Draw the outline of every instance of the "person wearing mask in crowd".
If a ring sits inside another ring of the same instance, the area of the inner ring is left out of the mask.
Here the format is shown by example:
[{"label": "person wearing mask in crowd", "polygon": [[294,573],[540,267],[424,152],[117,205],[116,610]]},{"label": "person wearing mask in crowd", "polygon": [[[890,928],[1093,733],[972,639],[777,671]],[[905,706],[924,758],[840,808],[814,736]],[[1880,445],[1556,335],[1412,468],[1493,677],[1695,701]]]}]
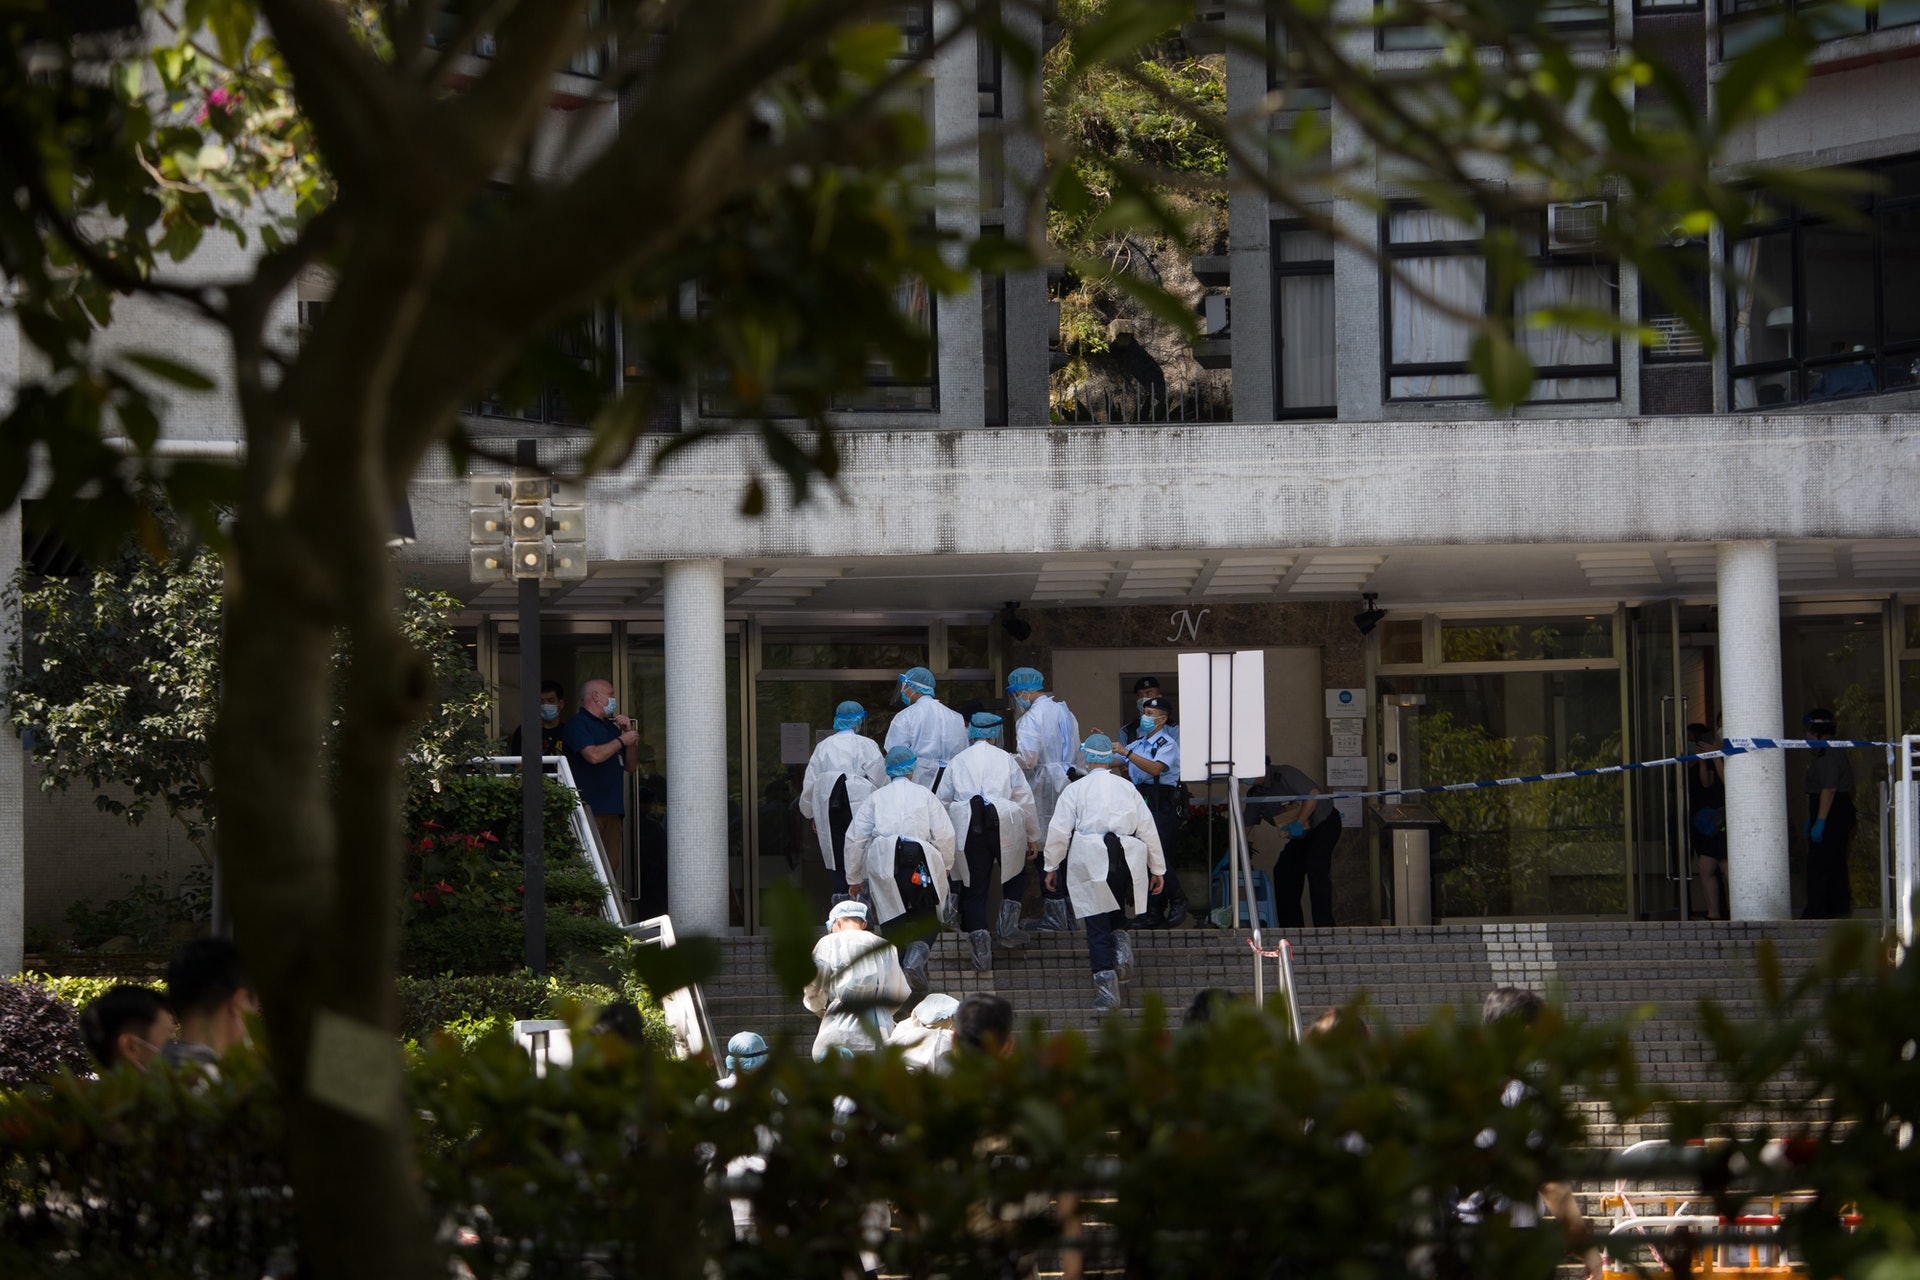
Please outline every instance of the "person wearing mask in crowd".
[{"label": "person wearing mask in crowd", "polygon": [[[1134,690],[1137,714],[1143,710],[1147,701],[1151,699],[1165,697],[1157,676],[1147,675],[1139,678],[1135,683]],[[1170,724],[1164,727],[1178,742],[1180,733],[1178,725]]]},{"label": "person wearing mask in crowd", "polygon": [[915,781],[929,791],[937,785],[939,774],[967,745],[964,718],[935,698],[935,678],[925,667],[913,667],[899,676],[899,699],[903,706],[889,724],[885,745],[889,750],[899,745],[911,749],[916,759]]},{"label": "person wearing mask in crowd", "polygon": [[[1694,761],[1685,766],[1689,817],[1689,845],[1692,852],[1696,901],[1690,904],[1690,913],[1703,915],[1706,919],[1725,919],[1727,857],[1725,822],[1726,795],[1724,777],[1724,759]],[[1716,750],[1718,745],[1706,724],[1696,722],[1686,726],[1692,754]]]},{"label": "person wearing mask in crowd", "polygon": [[[1808,840],[1805,918],[1843,918],[1852,914],[1849,853],[1856,817],[1854,801],[1855,780],[1852,763],[1841,748],[1813,748],[1803,783],[1809,809],[1805,830]],[[1813,708],[1802,717],[1809,739],[1825,741],[1836,737],[1835,713],[1825,708]]]},{"label": "person wearing mask in crowd", "polygon": [[[927,788],[914,781],[916,758],[908,747],[890,747],[884,761],[889,783],[870,794],[853,814],[845,841],[848,893],[872,902],[877,923],[882,928],[921,923],[932,938],[948,893],[955,851],[953,826],[947,811]],[[902,964],[914,993],[925,993],[931,944],[927,939],[908,942]]]},{"label": "person wearing mask in crowd", "polygon": [[1332,855],[1342,828],[1342,819],[1332,802],[1322,799],[1323,787],[1307,773],[1291,764],[1271,768],[1264,791],[1305,798],[1268,819],[1290,838],[1276,859],[1273,876],[1276,920],[1281,928],[1305,926],[1300,895],[1304,884],[1310,902],[1314,927],[1333,926],[1331,875]]},{"label": "person wearing mask in crowd", "polygon": [[[625,810],[625,774],[637,770],[639,761],[637,729],[628,717],[617,714],[617,703],[611,682],[596,677],[582,684],[579,709],[565,722],[562,738],[580,801],[591,812],[605,854],[624,882],[633,878],[626,861],[623,834]],[[642,886],[626,883],[622,887],[630,895],[636,894]]]},{"label": "person wearing mask in crowd", "polygon": [[1164,891],[1150,897],[1145,915],[1135,924],[1146,928],[1177,927],[1186,921],[1189,905],[1172,861],[1185,815],[1186,799],[1180,780],[1180,742],[1169,723],[1171,707],[1167,700],[1156,695],[1142,700],[1133,740],[1115,755],[1127,765],[1129,780],[1134,783],[1151,810],[1167,865]]},{"label": "person wearing mask in crowd", "polygon": [[962,1001],[955,1016],[955,1044],[988,1057],[1009,1057],[1014,1050],[1014,1011],[1009,1001],[994,993],[972,993]]},{"label": "person wearing mask in crowd", "polygon": [[126,1063],[144,1071],[151,1060],[174,1038],[177,1024],[161,995],[150,987],[118,982],[105,990],[82,1010],[79,1020],[82,1037],[103,1071]]},{"label": "person wearing mask in crowd", "polygon": [[[972,962],[976,971],[985,972],[992,968],[992,944],[996,936],[1001,945],[1013,950],[1029,941],[1019,924],[1020,908],[1027,880],[1027,862],[1037,857],[1041,834],[1032,790],[1015,757],[999,747],[1003,718],[990,712],[975,712],[968,732],[973,744],[954,759],[940,781],[937,798],[947,805],[959,853],[954,869],[960,886],[960,928],[968,934]],[[1002,888],[997,922],[989,921],[991,891],[996,883]]]},{"label": "person wearing mask in crowd", "polygon": [[1148,894],[1162,892],[1165,863],[1153,817],[1136,788],[1103,767],[1112,761],[1114,748],[1107,736],[1094,733],[1081,748],[1093,771],[1068,786],[1061,794],[1047,833],[1044,862],[1048,890],[1066,892],[1076,916],[1085,923],[1097,1012],[1120,1007],[1119,984],[1132,976],[1134,956],[1126,921],[1144,911]]},{"label": "person wearing mask in crowd", "polygon": [[888,783],[882,752],[876,743],[861,732],[866,715],[859,702],[842,701],[835,710],[834,732],[821,740],[812,753],[805,771],[798,805],[815,832],[833,884],[833,902],[842,901],[847,895],[844,844],[853,813],[876,789]]},{"label": "person wearing mask in crowd", "polygon": [[[1006,689],[1020,711],[1015,737],[1015,755],[1033,791],[1039,828],[1044,833],[1050,825],[1057,801],[1069,782],[1085,771],[1088,764],[1080,748],[1080,729],[1069,707],[1045,691],[1044,678],[1037,669],[1022,666],[1010,673]],[[1045,891],[1042,918],[1031,927],[1039,931],[1071,931],[1074,916],[1064,891]]]},{"label": "person wearing mask in crowd", "polygon": [[870,930],[868,905],[851,899],[834,905],[827,918],[827,932],[813,947],[815,974],[802,997],[807,1008],[822,1019],[811,1053],[817,1062],[836,1052],[872,1052],[884,1043],[894,1028],[893,1011],[912,994],[894,945]]},{"label": "person wearing mask in crowd", "polygon": [[245,1017],[258,1011],[255,997],[241,967],[237,949],[229,939],[213,937],[192,940],[182,945],[170,959],[166,976],[167,1002],[179,1024],[176,1038],[160,1047],[159,1059],[176,1067],[191,1063],[217,1078],[219,1059],[232,1047],[251,1043]]},{"label": "person wearing mask in crowd", "polygon": [[[562,754],[564,750],[562,718],[565,704],[564,686],[556,680],[543,680],[540,685],[539,713],[540,717],[541,752],[542,756],[554,756]],[[522,726],[516,725],[509,742],[508,754],[516,758],[522,754]]]}]

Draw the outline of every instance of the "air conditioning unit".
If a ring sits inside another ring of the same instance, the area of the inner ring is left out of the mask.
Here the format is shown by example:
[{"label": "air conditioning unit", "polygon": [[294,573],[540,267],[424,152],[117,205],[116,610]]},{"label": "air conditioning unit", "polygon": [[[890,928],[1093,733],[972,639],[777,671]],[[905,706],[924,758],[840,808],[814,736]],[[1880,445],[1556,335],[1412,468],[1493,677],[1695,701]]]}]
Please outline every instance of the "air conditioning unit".
[{"label": "air conditioning unit", "polygon": [[1673,315],[1655,315],[1646,320],[1646,326],[1658,335],[1659,340],[1648,348],[1651,353],[1671,357],[1704,356],[1705,348],[1701,337],[1691,329],[1681,317]]},{"label": "air conditioning unit", "polygon": [[1552,202],[1547,207],[1548,249],[1552,252],[1587,252],[1600,245],[1606,224],[1608,207],[1605,201]]}]

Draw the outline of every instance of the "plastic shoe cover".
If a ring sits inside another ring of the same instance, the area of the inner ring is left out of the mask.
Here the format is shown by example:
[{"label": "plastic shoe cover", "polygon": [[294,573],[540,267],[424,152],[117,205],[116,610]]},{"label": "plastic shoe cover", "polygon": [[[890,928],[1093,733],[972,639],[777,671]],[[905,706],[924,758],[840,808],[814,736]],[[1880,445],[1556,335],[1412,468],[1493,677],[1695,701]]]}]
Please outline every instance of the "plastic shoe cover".
[{"label": "plastic shoe cover", "polygon": [[969,932],[969,940],[973,967],[979,972],[990,972],[992,967],[992,942],[990,933],[986,930],[982,929]]},{"label": "plastic shoe cover", "polygon": [[1119,977],[1114,970],[1097,971],[1093,976],[1095,995],[1093,1009],[1097,1012],[1106,1012],[1122,1008]]},{"label": "plastic shoe cover", "polygon": [[1021,903],[1013,901],[1002,901],[997,924],[997,942],[1002,946],[1009,949],[1017,949],[1025,946],[1031,940],[1025,930],[1019,926]]},{"label": "plastic shoe cover", "polygon": [[1044,899],[1042,918],[1032,927],[1037,930],[1051,932],[1071,932],[1073,927],[1073,919],[1069,899]]},{"label": "plastic shoe cover", "polygon": [[1134,975],[1135,957],[1129,930],[1115,930],[1113,936],[1115,947],[1116,972],[1121,983],[1129,982]]},{"label": "plastic shoe cover", "polygon": [[917,997],[925,993],[928,985],[928,977],[927,968],[930,957],[930,947],[925,941],[913,942],[907,949],[901,964],[913,993]]}]

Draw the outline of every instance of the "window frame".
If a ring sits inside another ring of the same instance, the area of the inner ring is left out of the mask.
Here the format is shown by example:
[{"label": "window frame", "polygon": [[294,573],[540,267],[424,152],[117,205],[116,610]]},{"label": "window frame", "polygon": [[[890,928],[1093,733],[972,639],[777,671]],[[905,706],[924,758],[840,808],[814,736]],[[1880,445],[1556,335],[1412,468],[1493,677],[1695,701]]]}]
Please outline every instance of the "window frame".
[{"label": "window frame", "polygon": [[[1740,237],[1728,237],[1724,301],[1727,319],[1722,366],[1729,412],[1752,413],[1851,401],[1870,396],[1920,388],[1920,372],[1909,382],[1891,385],[1886,374],[1901,357],[1920,366],[1920,334],[1891,342],[1888,337],[1886,214],[1920,210],[1920,184],[1909,194],[1886,194],[1873,189],[1862,196],[1870,245],[1870,270],[1873,292],[1871,339],[1864,352],[1811,353],[1807,336],[1807,233],[1846,228],[1843,224],[1793,205],[1784,206],[1777,217],[1750,225]],[[1788,356],[1736,364],[1734,354],[1740,280],[1732,263],[1739,245],[1778,234],[1787,236],[1791,295],[1784,303],[1791,309]],[[1812,379],[1826,369],[1865,364],[1873,373],[1874,387],[1858,393],[1814,397],[1811,393]],[[1778,402],[1735,407],[1736,386],[1741,380],[1787,374],[1789,395]],[[1854,166],[1869,173],[1920,162],[1920,153],[1884,158]]]},{"label": "window frame", "polygon": [[[1396,278],[1384,263],[1380,272],[1381,390],[1383,404],[1476,403],[1487,399],[1480,391],[1459,395],[1409,396],[1392,394],[1395,378],[1473,375],[1469,361],[1395,363],[1392,345],[1392,308]],[[1484,240],[1499,225],[1493,215],[1483,211],[1480,235],[1472,239],[1394,242],[1390,234],[1393,215],[1412,210],[1431,209],[1417,200],[1392,200],[1379,217],[1378,245],[1385,261],[1465,256],[1485,262]],[[1612,377],[1614,384],[1613,395],[1527,399],[1525,405],[1617,404],[1623,396],[1621,345],[1617,333],[1610,342],[1610,365],[1535,365],[1534,384],[1563,379]],[[1536,268],[1591,266],[1605,271],[1616,318],[1619,313],[1620,274],[1618,260],[1606,255],[1555,253],[1550,248],[1544,207],[1538,232],[1539,249],[1527,259]],[[1482,313],[1489,315],[1494,298],[1493,272],[1485,271]],[[1517,341],[1524,316],[1512,317]]]},{"label": "window frame", "polygon": [[[1337,348],[1333,382],[1335,404],[1287,407],[1285,397],[1283,348],[1286,338],[1282,317],[1282,279],[1322,276],[1332,279],[1335,274],[1335,258],[1284,261],[1280,252],[1281,238],[1285,235],[1314,229],[1305,219],[1275,219],[1270,224],[1269,251],[1272,279],[1271,295],[1272,323],[1273,414],[1276,421],[1337,418],[1339,391]],[[1337,315],[1338,298],[1337,289],[1331,291],[1331,303]]]}]

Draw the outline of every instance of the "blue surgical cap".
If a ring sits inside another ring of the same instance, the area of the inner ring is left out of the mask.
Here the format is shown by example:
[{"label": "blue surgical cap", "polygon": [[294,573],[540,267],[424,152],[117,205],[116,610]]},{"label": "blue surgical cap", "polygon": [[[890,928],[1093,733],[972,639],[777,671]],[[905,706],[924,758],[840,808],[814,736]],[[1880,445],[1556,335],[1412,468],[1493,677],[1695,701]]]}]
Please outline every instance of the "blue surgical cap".
[{"label": "blue surgical cap", "polygon": [[1030,667],[1020,667],[1011,672],[1008,678],[1007,691],[1011,692],[1039,690],[1044,688],[1044,678],[1038,670]]},{"label": "blue surgical cap", "polygon": [[856,729],[862,724],[865,718],[864,708],[859,702],[848,700],[839,704],[835,710],[834,729],[842,731]]},{"label": "blue surgical cap", "polygon": [[1096,733],[1088,737],[1083,744],[1082,751],[1090,764],[1106,764],[1111,762],[1113,753],[1113,742],[1105,735]]},{"label": "blue surgical cap", "polygon": [[885,757],[885,770],[889,777],[900,777],[912,775],[917,763],[917,757],[912,748],[902,745],[896,745],[888,750]]},{"label": "blue surgical cap", "polygon": [[730,1072],[750,1071],[763,1066],[769,1055],[768,1045],[759,1034],[751,1032],[739,1032],[728,1041],[725,1065]]},{"label": "blue surgical cap", "polygon": [[995,714],[983,711],[974,713],[968,731],[969,738],[973,740],[998,738],[1001,732],[1002,718]]},{"label": "blue surgical cap", "polygon": [[932,695],[935,691],[935,678],[929,670],[923,667],[916,666],[902,673],[900,680],[908,686],[923,694]]}]

